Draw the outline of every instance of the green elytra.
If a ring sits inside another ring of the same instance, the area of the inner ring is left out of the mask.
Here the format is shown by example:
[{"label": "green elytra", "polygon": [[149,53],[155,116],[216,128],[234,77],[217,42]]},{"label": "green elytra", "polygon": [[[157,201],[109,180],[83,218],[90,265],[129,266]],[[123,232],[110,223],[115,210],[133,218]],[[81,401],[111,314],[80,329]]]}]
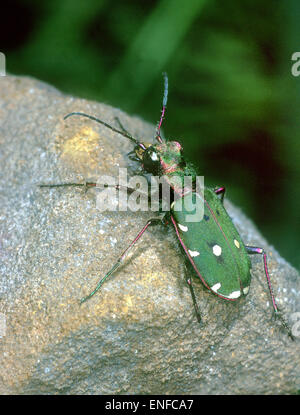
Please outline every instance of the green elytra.
[{"label": "green elytra", "polygon": [[[177,231],[186,249],[186,253],[196,272],[206,287],[210,289],[213,293],[227,300],[234,300],[248,293],[251,280],[251,263],[245,247],[241,238],[231,220],[220,199],[213,190],[209,188],[205,188],[204,193],[204,198],[195,193],[188,193],[184,198],[186,208],[180,211],[176,211],[177,204],[181,204],[181,200],[176,201],[171,211],[176,223]],[[193,205],[199,204],[204,202],[204,213],[202,221],[192,222],[187,220],[187,216],[191,215]]]},{"label": "green elytra", "polygon": [[[95,117],[81,112],[73,112],[65,116],[64,119],[76,115],[85,117],[97,122],[135,143],[135,148],[130,154],[129,158],[141,163],[143,172],[162,177],[169,184],[174,200],[171,206],[171,210],[161,218],[150,219],[140,231],[111,268],[99,281],[94,290],[79,301],[82,303],[94,296],[104,283],[120,266],[124,261],[128,253],[149,227],[159,224],[166,224],[171,221],[182,247],[200,279],[209,290],[225,300],[234,301],[248,293],[251,280],[251,264],[248,254],[259,254],[263,256],[265,273],[275,316],[279,317],[289,336],[294,340],[291,330],[280,312],[274,297],[267,266],[267,258],[263,248],[245,245],[223,205],[225,187],[206,188],[201,192],[196,193],[195,182],[197,174],[193,166],[184,161],[182,145],[176,141],[166,141],[162,139],[160,132],[161,125],[165,114],[168,92],[168,78],[164,73],[164,93],[161,117],[156,132],[156,144],[140,142],[125,129],[118,118],[116,119],[120,126],[120,130]],[[194,207],[196,202],[204,205],[203,219],[196,222],[190,222],[186,217],[191,214],[191,209],[186,209],[189,204]],[[198,321],[202,321],[194,290],[191,277],[186,274],[186,282],[189,287]],[[87,188],[97,186],[94,182],[78,183],[43,184],[39,187],[81,186]],[[185,185],[184,179],[187,175],[192,178],[190,187]],[[184,206],[180,212],[177,208],[180,203]],[[119,184],[115,188],[120,189]]]}]

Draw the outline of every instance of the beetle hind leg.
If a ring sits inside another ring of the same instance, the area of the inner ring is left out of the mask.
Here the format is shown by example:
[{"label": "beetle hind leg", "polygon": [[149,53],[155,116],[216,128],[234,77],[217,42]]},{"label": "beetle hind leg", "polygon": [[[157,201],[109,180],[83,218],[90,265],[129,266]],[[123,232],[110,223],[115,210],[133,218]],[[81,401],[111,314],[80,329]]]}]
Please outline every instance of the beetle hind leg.
[{"label": "beetle hind leg", "polygon": [[281,313],[275,300],[271,283],[268,269],[267,264],[267,256],[263,248],[251,246],[245,246],[246,250],[250,255],[253,254],[259,254],[263,256],[264,268],[265,274],[267,281],[268,287],[272,302],[275,318],[278,318],[285,329],[292,340],[296,340],[295,339],[287,322],[284,317]]},{"label": "beetle hind leg", "polygon": [[187,285],[189,286],[190,291],[194,307],[197,319],[197,320],[200,324],[202,320],[200,312],[196,298],[195,294],[191,277],[188,276],[187,271],[186,272],[186,277],[185,277]]}]

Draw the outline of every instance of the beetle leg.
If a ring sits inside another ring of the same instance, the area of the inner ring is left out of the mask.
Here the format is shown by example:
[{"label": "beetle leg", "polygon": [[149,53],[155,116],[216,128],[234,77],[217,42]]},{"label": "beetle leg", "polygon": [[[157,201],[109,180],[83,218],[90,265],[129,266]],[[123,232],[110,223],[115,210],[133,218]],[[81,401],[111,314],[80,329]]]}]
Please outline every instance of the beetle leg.
[{"label": "beetle leg", "polygon": [[193,286],[192,279],[193,278],[189,277],[187,271],[186,272],[186,282],[190,289],[191,296],[192,298],[195,311],[198,322],[200,323],[202,319],[201,318],[200,310],[199,309],[196,298]]},{"label": "beetle leg", "polygon": [[135,151],[133,150],[129,152],[128,151],[127,156],[128,158],[133,161],[139,162],[141,161],[140,158],[138,158]]},{"label": "beetle leg", "polygon": [[246,250],[250,255],[253,254],[259,254],[263,256],[265,274],[266,276],[268,287],[270,294],[274,311],[275,317],[277,317],[281,320],[282,324],[286,330],[287,330],[288,334],[292,340],[295,340],[293,334],[292,336],[291,330],[288,324],[284,318],[281,314],[279,309],[276,303],[272,288],[269,274],[267,264],[267,256],[263,248],[251,246],[245,246]]},{"label": "beetle leg", "polygon": [[[86,192],[89,188],[93,187],[97,187],[97,183],[93,182],[85,182],[83,183],[70,183],[50,184],[43,184],[37,185],[41,188],[49,188],[68,187],[83,187]],[[125,189],[130,192],[137,192],[142,196],[147,196],[147,194],[138,190],[139,189],[135,189],[117,184],[118,185],[107,185],[107,187],[113,187],[118,190]],[[148,196],[150,200],[150,193]]]},{"label": "beetle leg", "polygon": [[163,223],[161,222],[163,221],[159,218],[154,218],[149,220],[136,237],[125,250],[121,255],[116,262],[112,267],[98,283],[96,287],[90,294],[85,297],[83,297],[80,301],[81,304],[92,297],[101,287],[107,278],[115,272],[120,266],[121,265],[131,249],[141,237],[148,228],[148,227]]},{"label": "beetle leg", "polygon": [[218,195],[220,195],[221,202],[223,203],[225,194],[225,190],[226,190],[224,186],[220,186],[222,187],[216,187],[214,190],[214,192]]},{"label": "beetle leg", "polygon": [[93,182],[85,182],[83,183],[69,183],[51,184],[43,184],[37,185],[41,188],[45,188],[70,187],[83,187],[86,192],[88,188],[92,187],[96,187],[97,183]]}]

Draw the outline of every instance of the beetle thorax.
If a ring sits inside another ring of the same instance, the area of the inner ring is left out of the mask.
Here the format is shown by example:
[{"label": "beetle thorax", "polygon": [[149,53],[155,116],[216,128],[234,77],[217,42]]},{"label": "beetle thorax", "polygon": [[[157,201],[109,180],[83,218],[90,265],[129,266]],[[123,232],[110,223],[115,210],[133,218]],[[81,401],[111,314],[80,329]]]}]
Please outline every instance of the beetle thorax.
[{"label": "beetle thorax", "polygon": [[173,141],[163,143],[156,146],[160,157],[161,170],[163,175],[166,174],[172,173],[178,170],[181,170],[183,166],[182,147],[179,142]]}]

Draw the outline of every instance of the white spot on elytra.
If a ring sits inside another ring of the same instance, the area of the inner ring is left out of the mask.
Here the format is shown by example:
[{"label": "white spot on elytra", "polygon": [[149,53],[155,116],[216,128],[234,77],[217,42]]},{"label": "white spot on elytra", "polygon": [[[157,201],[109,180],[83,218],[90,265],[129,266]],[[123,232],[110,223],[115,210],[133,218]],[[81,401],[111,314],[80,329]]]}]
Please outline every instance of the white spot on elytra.
[{"label": "white spot on elytra", "polygon": [[215,292],[219,289],[220,289],[221,285],[221,283],[218,283],[214,284],[211,288],[211,290]]},{"label": "white spot on elytra", "polygon": [[241,293],[240,291],[234,291],[228,295],[228,298],[232,299],[240,297]]},{"label": "white spot on elytra", "polygon": [[246,295],[249,291],[249,286],[244,288],[243,289],[243,293]]},{"label": "white spot on elytra", "polygon": [[188,250],[189,254],[193,257],[195,257],[200,255],[201,254],[197,251]]},{"label": "white spot on elytra", "polygon": [[234,243],[237,248],[240,248],[240,243],[235,239],[234,238]]},{"label": "white spot on elytra", "polygon": [[157,153],[153,152],[151,155],[152,162],[153,161],[157,161],[158,159]]},{"label": "white spot on elytra", "polygon": [[213,251],[214,255],[219,256],[220,256],[222,252],[222,248],[218,245],[214,245],[213,247]]},{"label": "white spot on elytra", "polygon": [[180,224],[178,224],[178,226],[183,232],[187,232],[188,231],[188,227]]}]

